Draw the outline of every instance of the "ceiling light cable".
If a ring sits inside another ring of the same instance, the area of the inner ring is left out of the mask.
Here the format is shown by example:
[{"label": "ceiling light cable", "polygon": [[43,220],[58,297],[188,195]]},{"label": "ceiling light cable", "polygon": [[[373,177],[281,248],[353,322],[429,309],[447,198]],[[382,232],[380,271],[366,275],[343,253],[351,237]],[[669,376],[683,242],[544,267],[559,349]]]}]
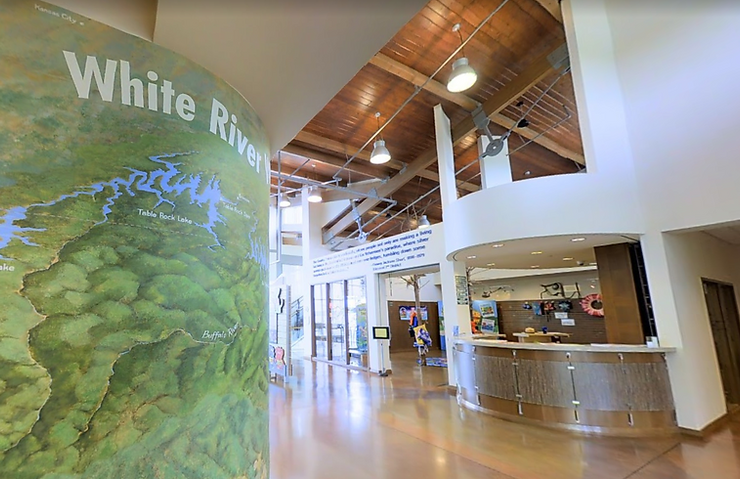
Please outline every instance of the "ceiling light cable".
[{"label": "ceiling light cable", "polygon": [[339,180],[339,173],[345,170],[348,165],[367,147],[408,104],[411,100],[417,96],[432,79],[454,58],[493,16],[497,13],[507,4],[509,0],[503,0],[496,9],[495,9],[484,19],[480,23],[473,31],[431,75],[419,86],[415,86],[414,91],[384,123],[347,161],[333,176],[334,180]]},{"label": "ceiling light cable", "polygon": [[[544,97],[555,85],[560,79],[570,72],[570,66],[566,66],[560,73],[536,99],[532,104],[512,125],[504,134],[494,138],[489,128],[490,118],[482,112],[481,106],[472,113],[476,127],[481,130],[483,130],[489,141],[484,152],[478,157],[477,162],[488,156],[497,156],[503,149],[504,143],[509,137],[520,121],[530,114],[534,107],[538,105]],[[510,152],[507,156],[511,156]]]}]

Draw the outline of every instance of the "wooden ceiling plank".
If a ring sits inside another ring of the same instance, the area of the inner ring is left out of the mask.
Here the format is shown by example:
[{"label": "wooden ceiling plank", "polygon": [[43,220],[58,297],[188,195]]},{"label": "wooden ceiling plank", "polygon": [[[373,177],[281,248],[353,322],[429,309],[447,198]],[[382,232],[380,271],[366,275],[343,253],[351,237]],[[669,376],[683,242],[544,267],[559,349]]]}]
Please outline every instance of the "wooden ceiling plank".
[{"label": "wooden ceiling plank", "polygon": [[[500,90],[483,104],[483,111],[490,116],[500,113],[503,109],[555,69],[562,68],[567,58],[567,50],[564,43],[538,58],[526,68],[512,81],[503,86]],[[378,189],[378,196],[387,197],[402,187],[409,181],[432,164],[437,160],[436,145],[423,152],[404,169]],[[323,227],[323,240],[325,244],[352,224],[354,220],[352,215],[341,214],[330,222],[332,226],[328,228]],[[472,116],[467,116],[452,128],[452,134],[453,144],[457,144],[476,129]],[[378,204],[379,200],[368,198],[356,206],[357,214],[361,215],[368,211]]]},{"label": "wooden ceiling plank", "polygon": [[563,22],[562,12],[560,4],[560,0],[534,0],[538,3],[554,18],[560,23],[562,24]]},{"label": "wooden ceiling plank", "polygon": [[[418,87],[422,86],[428,80],[427,76],[379,52],[371,59],[370,63],[413,84]],[[515,131],[522,136],[537,143],[567,159],[571,159],[585,166],[585,159],[583,155],[562,146],[543,135],[538,137],[539,133],[529,128],[519,128]],[[452,102],[471,112],[479,105],[475,100],[463,94],[449,92],[442,83],[433,79],[425,84],[424,89],[441,98]],[[508,129],[514,125],[515,121],[499,113],[491,116],[492,121]]]}]

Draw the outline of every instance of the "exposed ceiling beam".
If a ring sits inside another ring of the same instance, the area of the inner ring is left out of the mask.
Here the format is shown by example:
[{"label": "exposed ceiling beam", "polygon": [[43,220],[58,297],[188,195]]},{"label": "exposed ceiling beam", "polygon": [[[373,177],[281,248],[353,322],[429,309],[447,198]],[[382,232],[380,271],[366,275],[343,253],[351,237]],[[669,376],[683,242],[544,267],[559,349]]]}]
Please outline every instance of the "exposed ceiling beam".
[{"label": "exposed ceiling beam", "polygon": [[[357,148],[307,132],[301,131],[297,135],[294,140],[343,155],[348,159],[356,152]],[[406,163],[391,159],[392,160],[382,166],[398,170],[402,169]],[[369,162],[370,158],[370,153],[366,151],[362,151],[357,154],[357,159],[365,160]]]},{"label": "exposed ceiling beam", "polygon": [[560,0],[536,0],[544,9],[560,23],[563,23],[562,11],[561,9]]},{"label": "exposed ceiling beam", "polygon": [[[282,150],[289,153],[336,167],[340,167],[344,165],[345,161],[339,157],[310,149],[292,144],[288,144]],[[377,168],[376,165],[365,164],[358,162],[354,162],[347,167],[348,171],[360,174],[367,178],[374,178],[391,176],[392,170]]]},{"label": "exposed ceiling beam", "polygon": [[446,86],[439,82],[433,79],[429,81],[429,77],[420,72],[397,61],[381,53],[377,53],[370,61],[369,63],[383,70],[407,81],[418,87],[424,85],[424,89],[434,94],[434,95],[452,102],[472,112],[477,107],[478,103],[474,100],[461,93],[453,93],[447,90]]},{"label": "exposed ceiling beam", "polygon": [[[567,64],[567,49],[564,43],[556,48],[539,57],[515,78],[499,90],[483,104],[483,110],[489,117],[500,112],[554,70],[561,71]],[[387,197],[400,188],[437,160],[436,145],[431,147],[407,165],[406,169],[400,172],[385,183],[377,191],[379,196]],[[334,223],[330,228],[323,227],[323,240],[325,244],[354,223],[354,215],[342,214],[327,224]],[[452,128],[452,135],[453,145],[458,143],[477,129],[471,116],[467,116]],[[356,208],[357,214],[361,215],[373,208],[380,201],[369,198],[359,203]]]},{"label": "exposed ceiling beam", "polygon": [[[371,59],[370,64],[409,82],[418,87],[424,85],[424,89],[438,97],[452,102],[472,112],[479,105],[476,101],[461,93],[453,93],[448,91],[445,85],[433,79],[431,80],[425,75],[379,52]],[[570,159],[585,166],[585,160],[584,155],[571,150],[544,136],[537,136],[541,134],[529,128],[517,128],[516,133],[550,150],[566,159]],[[514,126],[515,121],[499,113],[498,113],[491,116],[492,121],[508,130]]]},{"label": "exposed ceiling beam", "polygon": [[353,192],[369,193],[372,190],[377,188],[382,184],[382,180],[375,179],[365,181],[347,184],[347,191],[334,190],[326,191],[323,195],[323,200],[327,202],[341,200],[347,200],[361,198],[362,196],[358,194],[353,194]]},{"label": "exposed ceiling beam", "polygon": [[[314,134],[305,132],[300,132],[294,140],[303,143],[349,157],[356,152],[356,148],[350,146],[333,140],[324,138]],[[439,176],[436,172],[424,169],[417,174],[417,176],[439,183]],[[364,160],[369,162],[370,154],[362,150],[357,156],[355,160],[347,166],[347,169],[356,170],[357,160]],[[406,165],[406,163],[396,160],[392,160],[382,166],[397,170],[402,170]],[[466,182],[459,185],[460,189],[471,192],[480,190],[479,186]],[[337,166],[343,166],[346,161],[342,161]],[[373,165],[369,168],[374,168],[377,166]],[[376,173],[374,176],[381,176]],[[285,152],[289,150],[284,148]]]}]

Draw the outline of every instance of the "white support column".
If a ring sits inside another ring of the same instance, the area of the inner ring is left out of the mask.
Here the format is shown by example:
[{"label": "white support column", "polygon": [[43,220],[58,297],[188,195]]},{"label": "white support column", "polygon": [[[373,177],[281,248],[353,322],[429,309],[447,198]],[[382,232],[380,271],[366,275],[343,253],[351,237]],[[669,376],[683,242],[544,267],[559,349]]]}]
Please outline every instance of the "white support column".
[{"label": "white support column", "polygon": [[[383,367],[386,369],[391,369],[390,356],[390,341],[386,340],[376,340],[372,339],[372,326],[388,326],[389,324],[387,305],[387,296],[385,284],[387,275],[371,274],[366,275],[366,289],[368,324],[368,365],[371,371],[376,373],[381,371],[381,353],[383,360]],[[396,338],[396,340],[403,340],[403,338]]]},{"label": "white support column", "polygon": [[[504,140],[502,150],[496,155],[482,157],[480,163],[482,188],[485,189],[508,183],[512,183],[513,181],[509,156],[508,140]],[[488,136],[483,135],[478,138],[478,144],[479,156],[484,153],[490,142]]]},{"label": "white support column", "polygon": [[[448,384],[456,385],[454,361],[454,341],[458,336],[471,334],[470,317],[470,311],[466,295],[464,304],[458,304],[458,282],[461,277],[467,282],[466,267],[465,263],[444,259],[440,260],[440,275],[442,291],[447,349],[448,370]],[[450,121],[440,105],[434,107],[435,128],[442,203],[443,213],[451,203],[458,200],[455,175],[454,152],[451,132]],[[455,233],[445,230],[445,237]]]},{"label": "white support column", "polygon": [[434,108],[435,130],[437,153],[441,201],[444,215],[445,206],[458,199],[456,183],[454,157],[454,147],[451,134],[451,127],[449,119],[444,112],[442,106],[438,104]]},{"label": "white support column", "polygon": [[302,226],[301,230],[302,238],[302,249],[303,265],[302,269],[303,279],[302,283],[303,287],[304,335],[305,339],[304,358],[310,359],[312,352],[315,339],[315,328],[313,320],[313,303],[311,293],[311,282],[313,277],[312,264],[312,248],[311,246],[312,238],[318,237],[320,242],[321,235],[320,226],[317,234],[311,227],[316,228],[315,221],[311,221],[311,203],[307,201],[307,189],[305,186],[300,194],[301,204],[301,210]]},{"label": "white support column", "polygon": [[458,278],[462,277],[466,279],[466,265],[462,262],[443,260],[440,263],[440,274],[442,293],[444,313],[446,344],[446,354],[448,362],[448,384],[454,386],[456,381],[454,362],[454,341],[461,336],[468,336],[472,335],[470,309],[468,304],[458,304]]}]

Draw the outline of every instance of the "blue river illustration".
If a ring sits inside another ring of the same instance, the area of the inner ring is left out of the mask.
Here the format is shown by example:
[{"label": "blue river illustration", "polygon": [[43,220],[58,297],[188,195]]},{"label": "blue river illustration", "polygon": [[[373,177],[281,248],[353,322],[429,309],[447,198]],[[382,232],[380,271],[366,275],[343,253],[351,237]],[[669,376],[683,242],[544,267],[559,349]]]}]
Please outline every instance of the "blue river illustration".
[{"label": "blue river illustration", "polygon": [[[54,200],[43,203],[37,203],[26,206],[16,206],[0,212],[0,260],[11,262],[12,258],[4,257],[3,251],[15,239],[28,246],[38,246],[28,237],[29,233],[41,232],[45,229],[17,226],[17,222],[26,219],[28,210],[34,208],[51,207],[65,200],[82,196],[93,196],[101,193],[108,187],[114,191],[102,207],[103,219],[96,226],[107,222],[110,214],[118,199],[124,195],[153,194],[158,200],[152,209],[155,209],[164,203],[175,209],[176,204],[164,196],[176,197],[189,196],[189,204],[198,206],[206,211],[208,221],[201,223],[193,223],[193,225],[205,229],[213,238],[215,243],[208,247],[212,249],[223,247],[215,228],[219,224],[226,224],[226,220],[219,211],[220,203],[235,207],[236,203],[224,197],[220,188],[220,181],[213,177],[205,180],[203,174],[184,174],[178,168],[182,163],[171,162],[169,159],[190,155],[197,152],[181,152],[164,154],[148,157],[153,162],[161,167],[149,172],[128,168],[131,173],[127,178],[118,178],[81,187],[79,191],[63,195]],[[265,269],[268,261],[267,253],[255,236],[258,221],[255,215],[248,215],[252,222],[248,240],[251,246],[251,251],[248,257],[256,261]],[[241,196],[242,201],[250,201]]]}]

